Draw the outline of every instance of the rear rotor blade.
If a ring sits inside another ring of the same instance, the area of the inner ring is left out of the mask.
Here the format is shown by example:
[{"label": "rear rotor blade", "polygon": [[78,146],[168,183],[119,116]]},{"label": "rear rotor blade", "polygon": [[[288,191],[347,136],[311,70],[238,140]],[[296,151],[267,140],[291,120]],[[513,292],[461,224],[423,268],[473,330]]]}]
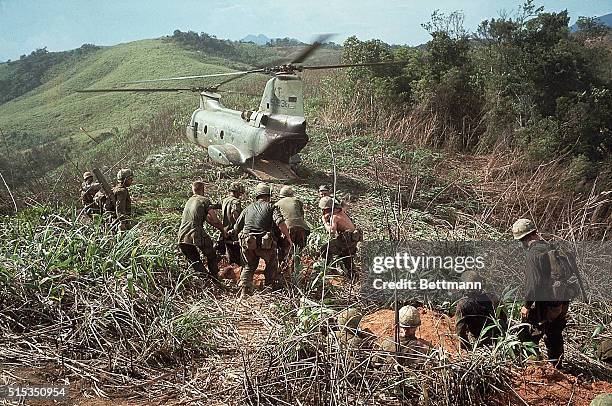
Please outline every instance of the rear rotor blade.
[{"label": "rear rotor blade", "polygon": [[224,73],[201,75],[187,76],[166,78],[152,79],[135,81],[125,82],[130,84],[141,83],[146,83],[166,81],[181,80],[193,79],[213,77],[232,76],[240,75],[244,75],[252,73],[264,72],[264,69],[256,69],[254,70]]},{"label": "rear rotor blade", "polygon": [[290,63],[292,64],[301,63],[326,41],[335,34],[323,34],[316,38],[314,42],[310,46],[305,49],[293,59]]}]

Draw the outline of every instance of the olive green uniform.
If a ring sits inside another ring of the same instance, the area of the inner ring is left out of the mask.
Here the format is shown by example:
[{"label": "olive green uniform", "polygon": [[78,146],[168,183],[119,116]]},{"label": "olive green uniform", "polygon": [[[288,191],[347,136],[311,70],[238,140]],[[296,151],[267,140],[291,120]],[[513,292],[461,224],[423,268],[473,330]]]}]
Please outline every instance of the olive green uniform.
[{"label": "olive green uniform", "polygon": [[[298,199],[294,197],[283,197],[273,206],[278,207],[284,219],[290,234],[291,240],[298,248],[305,248],[307,238],[310,233],[310,229],[304,218],[304,214],[303,203]],[[289,244],[283,244],[281,256],[284,258],[288,253],[289,249]]]},{"label": "olive green uniform", "polygon": [[609,364],[612,364],[612,339],[607,339],[609,340],[602,341],[599,346],[598,348],[597,355],[598,359]]},{"label": "olive green uniform", "polygon": [[85,213],[90,214],[100,211],[96,209],[96,204],[94,201],[94,195],[101,190],[101,186],[99,183],[91,181],[86,181],[82,183],[81,192],[81,201],[84,207]]},{"label": "olive green uniform", "polygon": [[130,228],[131,204],[131,199],[129,193],[128,188],[120,184],[115,186],[112,190],[114,195],[115,207],[115,214],[120,230],[125,230]]},{"label": "olive green uniform", "polygon": [[209,199],[203,196],[197,195],[193,195],[188,199],[183,210],[181,224],[178,233],[178,241],[179,247],[188,260],[195,271],[199,273],[205,273],[198,248],[207,259],[208,272],[212,277],[217,278],[218,272],[218,258],[213,247],[213,243],[210,237],[203,228],[210,209],[211,203]]},{"label": "olive green uniform", "polygon": [[382,343],[381,348],[386,354],[386,363],[393,363],[396,361],[403,366],[414,366],[412,367],[423,365],[427,360],[426,356],[430,353],[431,346],[427,341],[414,337],[408,337],[404,336],[400,338],[399,352],[396,353],[396,342],[391,339],[387,339]]},{"label": "olive green uniform", "polygon": [[241,272],[240,285],[246,291],[251,292],[253,288],[253,277],[258,266],[260,259],[264,259],[266,265],[265,270],[265,286],[276,286],[279,282],[277,255],[277,241],[279,233],[278,226],[284,219],[278,208],[265,201],[258,200],[245,208],[234,226],[234,233],[238,234],[243,257],[246,263]]},{"label": "olive green uniform", "polygon": [[[458,301],[455,314],[456,324],[456,330],[463,349],[470,349],[470,334],[476,339],[480,337],[482,332],[487,326],[492,325],[494,319],[496,319],[496,310],[499,305],[500,301],[496,295],[479,291],[474,291],[469,293]],[[507,317],[505,312],[501,312],[498,321],[502,331],[496,327],[488,329],[482,338],[482,344],[490,344],[493,338],[502,334],[507,328]]]},{"label": "olive green uniform", "polygon": [[553,296],[550,264],[546,259],[546,254],[551,248],[549,244],[543,241],[535,241],[528,247],[526,258],[526,280],[525,307],[530,309],[528,316],[522,321],[528,324],[519,331],[519,339],[524,342],[530,341],[538,344],[544,338],[548,354],[548,360],[560,368],[564,351],[564,342],[562,332],[567,324],[567,314],[569,306],[568,302],[550,300]]},{"label": "olive green uniform", "polygon": [[[240,199],[230,195],[222,201],[222,223],[227,232],[231,232],[235,224],[235,219],[242,211],[242,205]],[[240,250],[240,246],[238,242],[238,237],[233,233],[224,240],[225,247],[228,257],[229,263],[239,264],[241,263]]]}]

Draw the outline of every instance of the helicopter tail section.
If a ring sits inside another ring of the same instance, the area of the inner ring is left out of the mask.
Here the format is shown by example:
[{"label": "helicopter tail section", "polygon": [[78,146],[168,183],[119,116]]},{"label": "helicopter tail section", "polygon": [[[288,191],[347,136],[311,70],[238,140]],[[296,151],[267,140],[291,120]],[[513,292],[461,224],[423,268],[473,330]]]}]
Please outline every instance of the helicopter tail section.
[{"label": "helicopter tail section", "polygon": [[300,179],[288,163],[286,163],[274,160],[260,159],[255,159],[249,161],[244,167],[245,170],[260,180],[268,182],[280,182],[291,183]]}]

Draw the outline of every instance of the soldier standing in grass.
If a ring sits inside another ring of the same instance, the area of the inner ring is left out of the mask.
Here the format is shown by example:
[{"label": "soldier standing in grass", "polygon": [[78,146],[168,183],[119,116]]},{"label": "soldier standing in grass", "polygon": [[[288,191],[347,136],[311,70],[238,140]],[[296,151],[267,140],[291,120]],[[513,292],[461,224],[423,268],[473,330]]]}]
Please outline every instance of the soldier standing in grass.
[{"label": "soldier standing in grass", "polygon": [[116,222],[120,231],[128,230],[131,226],[131,200],[128,188],[133,184],[133,172],[129,169],[120,169],[117,174],[117,185],[112,190],[114,197],[114,209],[116,218]]},{"label": "soldier standing in grass", "polygon": [[94,197],[101,189],[101,185],[94,181],[94,175],[88,171],[83,173],[83,181],[81,189],[81,201],[84,207],[84,213],[90,216],[95,213],[100,211],[96,209],[96,204],[94,201]]},{"label": "soldier standing in grass", "polygon": [[222,202],[222,206],[221,206],[223,218],[222,219],[223,226],[227,233],[227,237],[222,241],[224,242],[229,262],[235,264],[240,265],[241,263],[240,246],[238,242],[238,237],[233,233],[233,228],[242,211],[242,206],[240,198],[245,192],[243,185],[238,182],[233,182],[230,186],[228,195]]},{"label": "soldier standing in grass", "polygon": [[270,186],[264,183],[259,183],[255,189],[256,201],[245,208],[234,225],[234,232],[238,234],[243,257],[246,263],[242,270],[240,278],[241,298],[251,295],[253,291],[253,277],[261,258],[265,260],[265,285],[274,288],[278,287],[280,283],[278,272],[277,248],[278,230],[283,234],[288,244],[292,244],[290,234],[284,219],[278,207],[273,206],[270,202],[271,194]]},{"label": "soldier standing in grass", "polygon": [[357,252],[357,243],[363,239],[362,231],[357,228],[338,202],[331,197],[325,196],[319,201],[319,206],[322,211],[322,221],[325,228],[332,236],[329,242],[320,248],[320,256],[327,259],[328,265],[332,260],[335,255],[340,258],[344,266],[349,277],[353,277],[356,272],[353,257]]},{"label": "soldier standing in grass", "polygon": [[[507,329],[507,317],[505,312],[501,311],[499,317],[496,317],[496,310],[499,305],[500,301],[496,294],[486,292],[482,289],[473,289],[465,292],[465,295],[458,301],[455,314],[456,324],[456,329],[462,349],[470,350],[470,334],[476,341],[483,335],[481,343],[487,345],[491,343],[492,338],[499,336]],[[477,283],[483,284],[483,280],[476,271],[468,270],[462,273],[461,278],[462,282]],[[486,328],[491,325],[496,321],[498,325],[490,328],[483,333]]]},{"label": "soldier standing in grass", "polygon": [[[285,223],[289,231],[293,244],[300,249],[304,248],[306,245],[307,238],[310,233],[310,229],[304,218],[304,214],[303,203],[295,197],[293,189],[289,186],[283,186],[279,194],[281,198],[274,206],[278,208],[285,221]],[[285,239],[281,248],[281,259],[285,259],[289,252],[290,246]]]},{"label": "soldier standing in grass", "polygon": [[189,262],[191,267],[200,275],[206,275],[204,266],[200,254],[200,250],[207,260],[208,274],[214,281],[218,281],[218,263],[219,259],[214,249],[212,240],[203,227],[206,221],[211,225],[219,230],[226,237],[226,232],[221,222],[218,218],[215,211],[211,207],[211,201],[204,195],[205,191],[205,184],[199,180],[192,183],[192,189],[193,195],[189,198],[184,207],[181,223],[178,234],[178,242],[179,248]]},{"label": "soldier standing in grass", "polygon": [[523,322],[528,323],[528,327],[522,329],[519,336],[522,342],[531,342],[538,344],[543,337],[547,348],[549,361],[558,368],[562,368],[562,361],[564,350],[563,330],[566,326],[569,301],[556,299],[553,290],[553,283],[551,279],[551,264],[548,253],[554,251],[552,246],[542,239],[532,221],[528,219],[519,219],[511,226],[514,239],[520,241],[526,250],[526,287],[525,302],[521,310]]}]

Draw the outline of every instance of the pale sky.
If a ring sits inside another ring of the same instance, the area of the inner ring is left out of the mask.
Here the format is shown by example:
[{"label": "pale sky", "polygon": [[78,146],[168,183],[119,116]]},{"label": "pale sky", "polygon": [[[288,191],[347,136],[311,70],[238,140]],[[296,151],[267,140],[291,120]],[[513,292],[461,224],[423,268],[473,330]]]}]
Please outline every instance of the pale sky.
[{"label": "pale sky", "polygon": [[[205,32],[224,38],[237,40],[249,34],[264,34],[270,37],[294,37],[306,42],[321,33],[338,33],[333,41],[340,43],[349,35],[356,35],[362,40],[376,38],[389,43],[417,45],[428,41],[428,33],[419,25],[427,20],[435,9],[448,13],[459,9],[466,14],[466,27],[472,32],[481,20],[497,17],[502,10],[515,11],[522,1],[502,0],[376,0],[291,0],[95,0],[0,0],[0,60],[17,59],[21,55],[46,46],[51,51],[74,49],[85,43],[109,45],[141,39],[171,35],[174,30]],[[612,0],[545,0],[535,2],[550,11],[568,9],[573,23],[578,16],[599,16],[612,12]]]}]

